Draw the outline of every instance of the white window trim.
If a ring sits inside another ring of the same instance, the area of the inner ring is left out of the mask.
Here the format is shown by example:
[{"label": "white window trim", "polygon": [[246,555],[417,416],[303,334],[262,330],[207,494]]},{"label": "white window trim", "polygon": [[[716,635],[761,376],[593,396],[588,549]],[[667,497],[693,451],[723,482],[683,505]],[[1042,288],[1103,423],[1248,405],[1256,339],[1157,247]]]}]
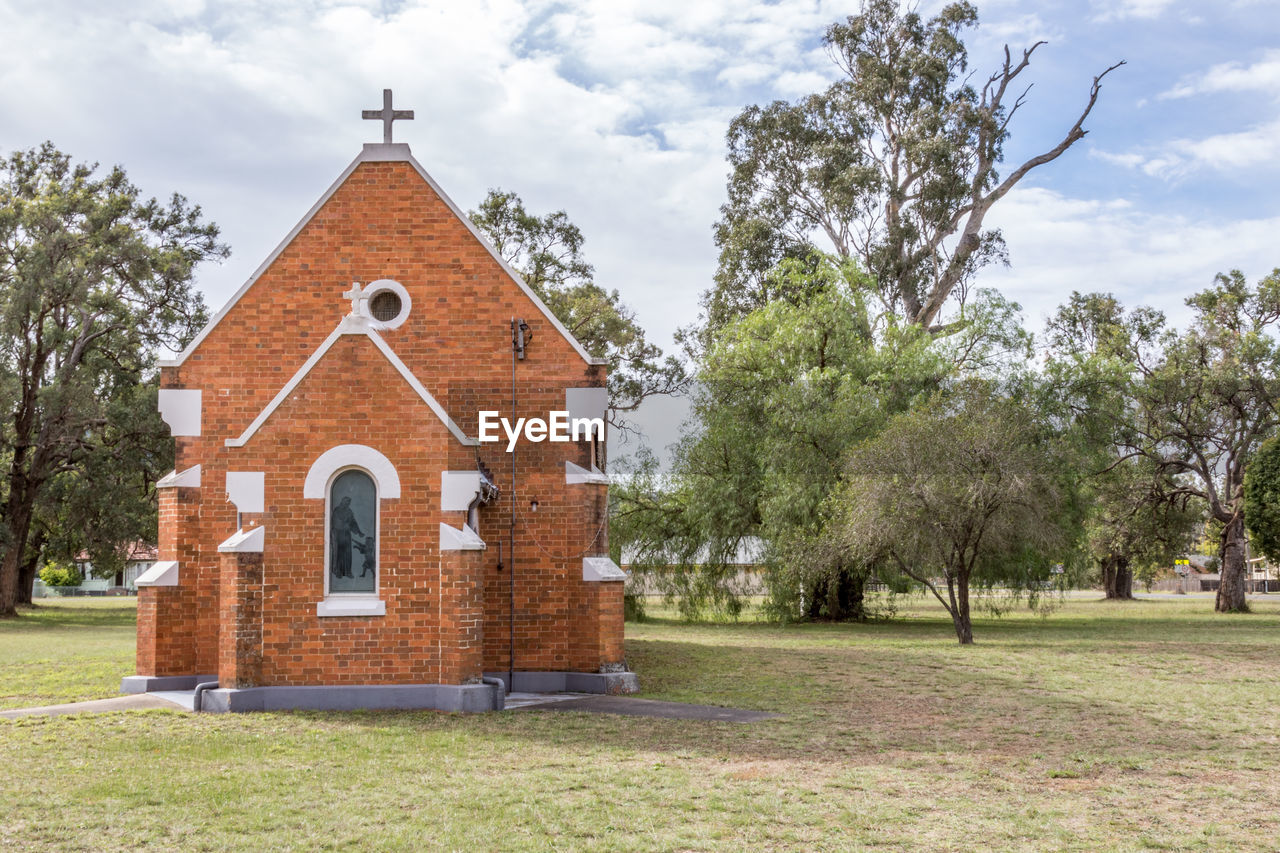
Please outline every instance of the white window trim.
[{"label": "white window trim", "polygon": [[[381,560],[381,508],[382,490],[377,475],[360,465],[346,465],[333,471],[326,482],[324,500],[324,557],[322,569],[324,580],[324,597],[317,605],[317,616],[385,616],[385,602],[380,599],[380,592],[383,567]],[[337,478],[348,471],[359,471],[369,477],[375,488],[375,517],[374,521],[375,555],[375,586],[373,592],[330,592],[330,532],[332,487]]]},{"label": "white window trim", "polygon": [[398,499],[401,494],[401,485],[395,467],[387,457],[375,449],[364,445],[346,444],[331,448],[319,456],[313,463],[304,480],[303,493],[304,499],[328,500],[328,491],[335,475],[346,468],[361,468],[373,478],[380,499]]},{"label": "white window trim", "polygon": [[[409,293],[405,287],[395,280],[389,279],[379,279],[368,284],[361,293],[360,312],[369,322],[370,327],[379,331],[395,329],[404,323],[412,309],[412,301]],[[400,298],[401,308],[397,316],[387,321],[381,321],[375,318],[372,313],[371,302],[375,296],[384,291],[392,291]]]}]

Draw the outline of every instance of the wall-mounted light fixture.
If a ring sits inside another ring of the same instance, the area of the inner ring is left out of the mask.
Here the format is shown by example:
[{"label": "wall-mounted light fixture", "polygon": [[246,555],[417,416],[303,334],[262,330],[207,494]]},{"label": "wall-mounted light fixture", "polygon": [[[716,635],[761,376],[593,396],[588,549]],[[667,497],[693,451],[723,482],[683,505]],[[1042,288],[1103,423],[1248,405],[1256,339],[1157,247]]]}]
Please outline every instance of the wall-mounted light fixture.
[{"label": "wall-mounted light fixture", "polygon": [[526,354],[526,346],[532,339],[530,328],[526,321],[522,319],[518,320],[512,319],[512,342],[514,350],[518,359],[523,360]]},{"label": "wall-mounted light fixture", "polygon": [[530,512],[538,512],[539,502],[535,499],[530,502]]}]

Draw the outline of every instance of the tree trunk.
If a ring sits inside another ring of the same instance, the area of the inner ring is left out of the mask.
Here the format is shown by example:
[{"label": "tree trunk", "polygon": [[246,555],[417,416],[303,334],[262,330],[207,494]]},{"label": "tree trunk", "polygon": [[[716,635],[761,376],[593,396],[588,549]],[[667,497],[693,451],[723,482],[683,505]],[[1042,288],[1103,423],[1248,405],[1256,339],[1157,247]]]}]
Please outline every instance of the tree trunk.
[{"label": "tree trunk", "polygon": [[865,575],[840,567],[833,576],[820,578],[810,587],[805,614],[809,619],[829,619],[835,621],[862,621],[866,619],[865,602]]},{"label": "tree trunk", "polygon": [[1102,582],[1105,598],[1109,600],[1116,598],[1116,576],[1115,559],[1113,555],[1108,555],[1107,557],[1099,561],[1100,565]]},{"label": "tree trunk", "polygon": [[19,605],[32,605],[33,584],[36,577],[42,549],[34,544],[27,549],[28,553],[19,570],[18,578],[17,601]]},{"label": "tree trunk", "polygon": [[20,566],[18,578],[17,601],[18,605],[31,605],[34,581],[37,575],[43,550],[48,537],[47,531],[42,526],[29,540],[26,547],[25,557]]},{"label": "tree trunk", "polygon": [[1242,515],[1238,513],[1225,526],[1221,538],[1220,561],[1220,581],[1215,606],[1216,612],[1249,612],[1246,595],[1247,563],[1245,557],[1245,529]]},{"label": "tree trunk", "polygon": [[22,556],[25,551],[30,528],[32,509],[30,505],[18,500],[11,494],[6,509],[6,519],[9,535],[9,543],[0,562],[0,618],[15,616],[18,599],[19,578],[22,566]]},{"label": "tree trunk", "polygon": [[1117,568],[1116,586],[1117,598],[1124,600],[1133,600],[1133,573],[1128,559],[1122,559]]},{"label": "tree trunk", "polygon": [[1110,554],[1102,563],[1102,575],[1106,600],[1129,600],[1133,599],[1132,588],[1132,573],[1127,559],[1118,555]]},{"label": "tree trunk", "polygon": [[953,613],[953,623],[959,643],[963,645],[973,644],[973,636],[969,600],[968,577],[966,573],[958,578],[951,596],[955,606]]},{"label": "tree trunk", "polygon": [[834,600],[830,605],[831,618],[840,621],[861,621],[865,619],[864,593],[865,575],[842,568],[836,579]]}]

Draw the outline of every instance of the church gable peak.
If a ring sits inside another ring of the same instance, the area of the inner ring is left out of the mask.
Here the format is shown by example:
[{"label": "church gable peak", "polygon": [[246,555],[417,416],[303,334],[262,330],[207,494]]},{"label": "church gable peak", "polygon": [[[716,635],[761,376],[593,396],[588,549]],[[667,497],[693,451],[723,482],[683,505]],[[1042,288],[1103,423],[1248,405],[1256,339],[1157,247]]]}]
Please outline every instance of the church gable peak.
[{"label": "church gable peak", "polygon": [[[172,359],[161,360],[161,367],[180,367],[289,247],[332,197],[342,188],[361,165],[368,163],[407,163],[475,239],[580,357],[589,365],[604,364],[606,360],[593,357],[574,337],[440,186],[413,156],[407,144],[385,141],[381,143],[365,143],[361,152],[348,166],[263,262],[182,352]],[[393,111],[396,118],[405,118],[399,113],[412,111]],[[374,111],[366,111],[372,119]],[[388,129],[384,139],[390,138]],[[380,111],[376,117],[383,118]]]}]

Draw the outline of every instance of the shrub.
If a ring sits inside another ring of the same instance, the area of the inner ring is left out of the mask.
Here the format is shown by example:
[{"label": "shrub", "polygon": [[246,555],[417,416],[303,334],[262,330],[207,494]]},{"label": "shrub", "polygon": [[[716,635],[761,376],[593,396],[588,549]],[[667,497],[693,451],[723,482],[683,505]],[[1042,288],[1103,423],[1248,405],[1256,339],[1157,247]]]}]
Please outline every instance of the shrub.
[{"label": "shrub", "polygon": [[50,563],[42,568],[39,575],[42,582],[51,587],[67,587],[79,585],[82,581],[79,571],[72,567]]}]

